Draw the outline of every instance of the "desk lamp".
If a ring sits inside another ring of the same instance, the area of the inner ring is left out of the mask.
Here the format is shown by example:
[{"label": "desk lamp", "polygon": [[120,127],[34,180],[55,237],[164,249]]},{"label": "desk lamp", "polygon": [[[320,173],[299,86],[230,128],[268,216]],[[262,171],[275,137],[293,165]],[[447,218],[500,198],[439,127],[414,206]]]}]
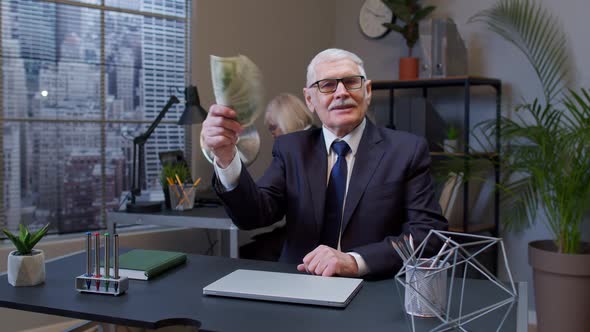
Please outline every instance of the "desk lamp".
[{"label": "desk lamp", "polygon": [[[137,202],[136,197],[141,195],[141,188],[145,175],[145,152],[144,148],[145,144],[153,132],[171,107],[180,102],[176,96],[172,95],[162,110],[144,133],[134,138],[132,178],[131,189],[131,199],[127,206],[127,212],[157,212],[161,210],[161,202]],[[182,125],[187,125],[202,122],[206,116],[206,112],[200,104],[197,88],[195,86],[189,85],[184,91],[186,103],[185,104],[185,109],[177,124]],[[193,114],[199,112],[199,116]]]},{"label": "desk lamp", "polygon": [[196,86],[190,85],[184,90],[185,99],[186,103],[185,105],[185,109],[178,122],[178,125],[189,125],[201,123],[207,116],[207,112],[201,105],[199,95]]}]

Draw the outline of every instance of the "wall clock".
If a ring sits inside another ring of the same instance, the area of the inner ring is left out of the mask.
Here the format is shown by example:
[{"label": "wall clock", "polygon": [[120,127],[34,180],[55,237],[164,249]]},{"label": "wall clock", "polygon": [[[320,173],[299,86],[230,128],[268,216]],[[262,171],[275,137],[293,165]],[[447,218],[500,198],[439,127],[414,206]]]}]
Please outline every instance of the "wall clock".
[{"label": "wall clock", "polygon": [[392,23],[394,18],[394,17],[390,9],[380,0],[365,0],[360,10],[359,17],[359,22],[362,33],[370,38],[380,38],[386,35],[391,30],[383,26],[383,23]]}]

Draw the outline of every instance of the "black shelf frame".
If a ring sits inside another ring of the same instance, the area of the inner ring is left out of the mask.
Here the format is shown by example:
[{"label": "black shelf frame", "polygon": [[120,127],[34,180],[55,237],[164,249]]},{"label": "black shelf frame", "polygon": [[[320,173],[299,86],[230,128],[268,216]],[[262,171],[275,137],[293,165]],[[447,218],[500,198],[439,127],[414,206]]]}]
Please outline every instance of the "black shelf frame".
[{"label": "black shelf frame", "polygon": [[[458,76],[452,77],[435,78],[412,80],[372,81],[372,90],[389,90],[389,110],[388,127],[394,128],[394,117],[395,111],[394,107],[395,95],[395,90],[406,89],[421,89],[423,98],[428,100],[428,90],[432,88],[451,87],[463,87],[464,103],[464,130],[463,134],[464,148],[463,152],[465,156],[469,155],[470,115],[471,87],[478,86],[488,86],[494,89],[496,97],[496,133],[495,142],[496,148],[493,165],[494,166],[495,184],[498,185],[500,180],[500,155],[501,151],[500,134],[501,101],[502,95],[502,86],[500,80],[492,78],[471,76]],[[494,223],[488,227],[477,225],[469,224],[469,197],[468,182],[464,181],[463,200],[464,204],[462,229],[450,229],[454,231],[459,231],[467,233],[475,233],[489,230],[494,237],[498,237],[499,233],[499,191],[495,189],[494,198]],[[467,159],[464,167],[468,167]]]}]

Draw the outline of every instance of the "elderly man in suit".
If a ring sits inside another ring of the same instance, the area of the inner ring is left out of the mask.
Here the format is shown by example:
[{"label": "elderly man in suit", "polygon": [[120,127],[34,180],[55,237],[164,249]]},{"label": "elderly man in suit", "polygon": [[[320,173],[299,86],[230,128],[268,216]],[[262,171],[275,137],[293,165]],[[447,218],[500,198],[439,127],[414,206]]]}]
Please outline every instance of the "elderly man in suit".
[{"label": "elderly man in suit", "polygon": [[[221,105],[212,105],[202,128],[202,140],[215,156],[213,185],[235,224],[242,229],[252,229],[269,225],[285,217],[287,230],[280,261],[299,264],[297,270],[324,276],[383,277],[392,276],[402,265],[402,260],[392,248],[391,241],[399,241],[404,234],[412,234],[417,245],[432,229],[445,230],[447,225],[435,197],[430,169],[429,151],[424,139],[408,133],[377,127],[365,117],[371,98],[371,81],[367,79],[362,60],[353,53],[338,49],[328,49],[316,55],[308,65],[306,86],[303,91],[308,108],[317,114],[322,123],[322,128],[283,135],[277,138],[273,147],[273,159],[265,173],[256,183],[240,161],[236,149],[238,135],[242,129],[233,110]],[[426,251],[434,252],[439,243],[430,243]]]}]

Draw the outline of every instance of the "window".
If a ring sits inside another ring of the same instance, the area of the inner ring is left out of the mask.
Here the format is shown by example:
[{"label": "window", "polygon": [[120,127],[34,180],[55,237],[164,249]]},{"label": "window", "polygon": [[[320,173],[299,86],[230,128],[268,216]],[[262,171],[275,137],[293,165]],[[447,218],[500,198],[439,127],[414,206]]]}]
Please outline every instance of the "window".
[{"label": "window", "polygon": [[[0,226],[15,230],[21,222],[34,229],[50,222],[54,231],[60,233],[105,228],[106,209],[116,208],[129,190],[132,161],[132,138],[144,132],[166,103],[172,93],[182,98],[180,91],[188,80],[188,46],[190,0],[2,0],[0,7],[1,20],[0,47],[0,180]],[[146,179],[142,189],[159,190],[158,178],[160,167],[157,153],[173,149],[185,149],[185,129],[175,124],[183,110],[182,102],[171,108],[146,145]],[[170,52],[178,55],[173,58],[164,55]]]}]

